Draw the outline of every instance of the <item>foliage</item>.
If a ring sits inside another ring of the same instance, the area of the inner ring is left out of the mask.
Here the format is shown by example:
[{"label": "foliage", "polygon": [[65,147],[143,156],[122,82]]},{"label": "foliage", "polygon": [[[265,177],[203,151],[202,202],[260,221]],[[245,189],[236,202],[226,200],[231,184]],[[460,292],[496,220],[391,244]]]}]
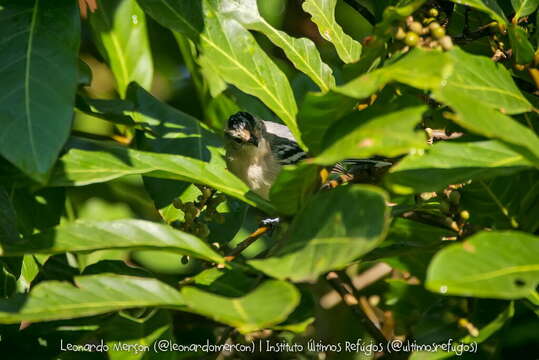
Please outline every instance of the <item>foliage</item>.
[{"label": "foliage", "polygon": [[[365,343],[406,339],[421,344],[459,342],[478,345],[475,358],[508,358],[517,350],[532,354],[537,348],[539,301],[539,28],[537,0],[313,0],[297,1],[275,0],[0,0],[0,309],[0,345],[25,358],[74,358],[75,353],[62,351],[60,344],[110,344],[109,351],[84,354],[93,359],[205,358],[205,352],[118,352],[113,343],[154,345],[163,340],[178,344],[249,344],[254,340],[304,345],[311,339],[327,344],[363,339]],[[263,119],[285,123],[309,157],[300,163],[283,167],[266,200],[226,169],[222,133],[229,115],[245,110]],[[306,359],[358,357],[354,353],[305,348],[292,355]],[[371,159],[342,177],[329,172],[336,162],[353,158]],[[455,352],[413,350],[403,355],[414,359],[452,357]],[[263,218],[280,216],[280,225],[257,227]],[[254,356],[223,351],[221,357]],[[398,356],[382,349],[377,356]]]}]

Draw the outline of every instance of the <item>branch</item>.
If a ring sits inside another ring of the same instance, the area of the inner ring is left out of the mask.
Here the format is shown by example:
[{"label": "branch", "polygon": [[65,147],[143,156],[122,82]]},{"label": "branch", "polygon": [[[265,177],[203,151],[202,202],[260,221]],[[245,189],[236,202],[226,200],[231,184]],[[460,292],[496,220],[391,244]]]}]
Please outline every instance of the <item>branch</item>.
[{"label": "branch", "polygon": [[[347,288],[339,276],[336,272],[330,272],[326,275],[326,279],[329,283],[339,294],[342,298],[344,302],[359,318],[361,322],[369,333],[376,341],[384,344],[384,348],[388,341],[388,340],[377,326],[369,319],[367,315],[362,309],[359,304],[359,301],[356,296],[351,293]],[[387,354],[388,356],[391,354]]]},{"label": "branch", "polygon": [[259,238],[270,230],[272,226],[261,226],[247,237],[246,239],[241,242],[233,249],[231,251],[225,258],[226,261],[231,261],[235,259],[238,255],[253,243]]}]

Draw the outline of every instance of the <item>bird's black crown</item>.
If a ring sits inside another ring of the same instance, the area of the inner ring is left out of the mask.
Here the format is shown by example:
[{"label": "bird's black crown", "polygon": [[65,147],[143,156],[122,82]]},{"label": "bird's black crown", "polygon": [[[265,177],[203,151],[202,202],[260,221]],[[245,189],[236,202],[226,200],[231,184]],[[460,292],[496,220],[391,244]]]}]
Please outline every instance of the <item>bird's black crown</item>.
[{"label": "bird's black crown", "polygon": [[234,130],[239,130],[246,129],[252,131],[255,127],[255,121],[254,117],[250,114],[246,112],[239,112],[229,117],[227,129]]}]

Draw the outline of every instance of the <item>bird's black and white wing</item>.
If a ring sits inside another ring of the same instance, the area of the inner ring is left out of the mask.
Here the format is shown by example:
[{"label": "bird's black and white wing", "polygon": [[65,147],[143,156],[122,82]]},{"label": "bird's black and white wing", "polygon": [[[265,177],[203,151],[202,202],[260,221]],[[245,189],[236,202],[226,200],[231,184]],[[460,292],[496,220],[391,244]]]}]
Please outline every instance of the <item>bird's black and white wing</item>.
[{"label": "bird's black and white wing", "polygon": [[284,125],[273,122],[264,121],[264,125],[270,141],[272,152],[277,158],[281,165],[287,165],[294,164],[306,158],[308,156],[297,143],[289,129]]}]

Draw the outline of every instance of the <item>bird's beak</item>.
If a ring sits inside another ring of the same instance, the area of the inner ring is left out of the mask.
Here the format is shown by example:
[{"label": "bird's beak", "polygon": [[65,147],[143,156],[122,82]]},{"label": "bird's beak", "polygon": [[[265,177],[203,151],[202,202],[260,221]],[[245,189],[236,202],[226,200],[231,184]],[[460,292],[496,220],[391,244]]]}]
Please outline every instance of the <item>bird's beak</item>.
[{"label": "bird's beak", "polygon": [[250,143],[256,146],[258,146],[258,139],[255,138],[257,137],[252,136],[250,131],[246,129],[238,130],[233,130],[227,129],[226,128],[225,133],[232,137],[232,138],[239,139],[244,143]]}]

